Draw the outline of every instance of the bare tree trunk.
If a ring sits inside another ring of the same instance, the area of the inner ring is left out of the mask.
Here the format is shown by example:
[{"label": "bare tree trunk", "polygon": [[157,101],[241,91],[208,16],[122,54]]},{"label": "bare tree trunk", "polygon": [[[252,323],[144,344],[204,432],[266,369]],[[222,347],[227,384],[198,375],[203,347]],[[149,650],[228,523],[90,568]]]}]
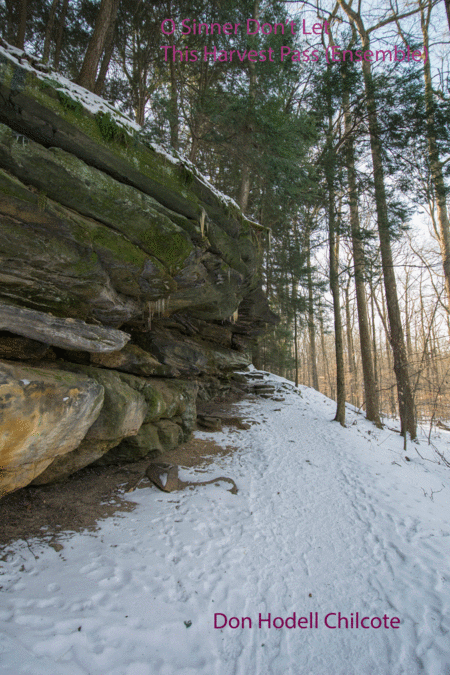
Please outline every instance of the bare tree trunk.
[{"label": "bare tree trunk", "polygon": [[378,380],[378,362],[378,355],[377,357],[378,352],[376,338],[376,326],[375,322],[374,299],[374,290],[373,285],[370,279],[371,307],[372,336],[373,367],[373,371],[375,386],[377,393],[381,386]]},{"label": "bare tree trunk", "polygon": [[298,346],[297,339],[298,341],[297,328],[297,311],[295,306],[294,309],[294,345],[295,367],[295,385],[297,386],[299,385],[298,370]]},{"label": "bare tree trunk", "polygon": [[[385,334],[386,338],[385,347],[387,362],[387,369],[389,376],[388,384],[390,385],[390,379],[392,371],[392,364],[390,342],[389,337],[388,324],[388,320],[386,314],[386,304],[384,296],[382,294],[381,298],[382,302],[382,306],[380,316],[383,326],[385,330]],[[389,399],[391,416],[395,418],[396,412],[396,404],[393,386],[389,386]]]},{"label": "bare tree trunk", "polygon": [[[244,158],[241,171],[241,181],[238,200],[241,209],[245,212],[248,205],[250,190],[250,176],[251,172],[249,167]],[[257,74],[254,61],[248,61],[249,79],[249,97],[253,102],[256,98],[257,84]],[[259,19],[260,11],[260,0],[254,0],[252,19],[257,21]],[[243,147],[247,146],[247,141],[246,138],[243,142]]]},{"label": "bare tree trunk", "polygon": [[314,305],[313,288],[311,264],[310,245],[310,237],[311,225],[308,217],[305,230],[305,247],[307,259],[306,261],[307,267],[308,303],[307,301],[308,324],[310,360],[312,383],[312,387],[318,391],[319,391],[319,387],[317,366],[316,345],[314,314]]},{"label": "bare tree trunk", "polygon": [[405,324],[406,344],[408,359],[409,362],[411,362],[413,353],[412,349],[411,334],[410,309],[409,286],[409,270],[405,269]]},{"label": "bare tree trunk", "polygon": [[22,0],[21,4],[19,26],[16,41],[16,47],[23,50],[25,43],[26,26],[27,20],[27,10],[28,0]]},{"label": "bare tree trunk", "polygon": [[239,205],[244,213],[247,209],[250,191],[250,169],[248,165],[244,163],[241,170],[241,179],[239,195],[238,200]]},{"label": "bare tree trunk", "polygon": [[363,67],[369,116],[369,125],[374,177],[379,239],[390,331],[389,335],[392,347],[394,362],[394,369],[397,383],[402,434],[410,433],[411,439],[416,438],[416,424],[414,402],[408,371],[408,364],[401,320],[391,246],[381,153],[381,148],[376,107],[373,90],[373,84],[370,66],[369,62],[364,62]]},{"label": "bare tree trunk", "polygon": [[69,2],[69,0],[63,0],[63,4],[59,21],[58,29],[55,47],[55,51],[53,65],[54,69],[58,70],[59,66],[62,46],[62,42],[64,33],[65,23]]},{"label": "bare tree trunk", "polygon": [[[176,70],[176,64],[172,59],[169,60],[170,80],[170,116],[169,120],[170,132],[170,141],[172,148],[177,152],[179,148],[179,121],[178,98],[178,80]],[[176,45],[172,34],[169,38],[169,43],[173,48]]]},{"label": "bare tree trunk", "polygon": [[102,0],[95,24],[94,31],[89,43],[84,59],[80,73],[75,82],[91,91],[94,91],[98,67],[104,48],[110,24],[115,21],[119,3],[119,0]]},{"label": "bare tree trunk", "polygon": [[193,163],[195,164],[199,144],[199,140],[195,129],[193,129],[192,132],[192,137],[191,146],[189,154],[189,160]]},{"label": "bare tree trunk", "polygon": [[342,323],[340,301],[339,278],[339,241],[336,236],[335,202],[334,195],[334,189],[331,176],[328,177],[328,205],[329,227],[330,282],[330,287],[333,298],[335,337],[336,373],[336,398],[337,408],[335,418],[333,418],[345,427],[345,376]]},{"label": "bare tree trunk", "polygon": [[378,426],[382,426],[379,414],[379,400],[376,383],[375,372],[370,345],[370,336],[366,296],[364,285],[365,268],[364,249],[361,232],[358,205],[352,127],[352,122],[349,104],[349,94],[345,87],[343,101],[344,107],[345,129],[347,137],[346,148],[346,158],[349,194],[350,217],[356,294],[362,368],[363,374],[366,415],[367,419],[373,422]]},{"label": "bare tree trunk", "polygon": [[354,351],[352,331],[350,307],[349,289],[350,283],[350,277],[344,290],[345,296],[346,331],[348,363],[351,403],[356,406],[356,399],[357,395],[356,388],[356,381],[357,377],[355,356]]},{"label": "bare tree trunk", "polygon": [[323,316],[321,308],[319,308],[319,313],[320,331],[322,358],[324,366],[324,379],[326,379],[328,386],[328,393],[331,399],[334,395],[332,384],[332,381],[330,373],[329,366],[328,358],[325,343],[325,338],[323,322]]},{"label": "bare tree trunk", "polygon": [[8,42],[12,44],[16,44],[17,36],[17,28],[16,13],[17,0],[5,0],[5,4],[6,14],[5,13],[6,24],[4,30],[4,34],[5,38]]},{"label": "bare tree trunk", "polygon": [[44,63],[48,63],[50,52],[50,48],[55,16],[59,0],[53,0],[50,10],[49,18],[46,27],[43,52],[43,57],[42,59]]},{"label": "bare tree trunk", "polygon": [[100,96],[103,90],[107,74],[114,49],[115,35],[115,31],[117,19],[117,12],[113,22],[111,21],[106,38],[105,43],[104,52],[98,76],[95,84],[94,93]]}]

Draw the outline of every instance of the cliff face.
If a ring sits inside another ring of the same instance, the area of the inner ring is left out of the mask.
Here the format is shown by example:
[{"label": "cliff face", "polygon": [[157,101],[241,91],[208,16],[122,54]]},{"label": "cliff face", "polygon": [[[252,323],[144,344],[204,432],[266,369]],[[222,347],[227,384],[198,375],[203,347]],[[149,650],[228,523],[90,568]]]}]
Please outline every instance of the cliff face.
[{"label": "cliff face", "polygon": [[234,370],[248,365],[250,342],[276,320],[260,288],[258,270],[266,233],[262,227],[246,219],[233,201],[217,192],[185,159],[175,158],[148,141],[134,124],[97,97],[45,69],[24,54],[4,44],[0,48],[0,359],[0,495],[33,482],[43,483],[61,479],[94,461],[130,461],[173,448],[190,434],[196,419],[195,402],[198,390],[203,397],[214,395],[214,388]]}]

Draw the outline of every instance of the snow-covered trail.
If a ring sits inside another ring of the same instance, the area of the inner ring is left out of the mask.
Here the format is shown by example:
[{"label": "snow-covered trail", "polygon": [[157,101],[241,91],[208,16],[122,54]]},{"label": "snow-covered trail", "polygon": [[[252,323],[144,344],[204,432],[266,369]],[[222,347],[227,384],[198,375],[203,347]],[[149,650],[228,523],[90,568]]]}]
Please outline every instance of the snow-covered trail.
[{"label": "snow-covered trail", "polygon": [[[283,379],[269,376],[285,397],[285,401],[261,400],[241,404],[242,415],[257,422],[247,431],[230,430],[212,435],[217,442],[237,446],[238,451],[211,464],[200,480],[227,474],[235,479],[240,492],[232,496],[224,482],[166,495],[149,486],[129,496],[140,505],[135,511],[105,521],[97,534],[68,534],[59,553],[38,542],[18,542],[0,564],[1,605],[0,610],[0,674],[5,675],[194,675],[450,675],[450,576],[449,469],[419,458],[414,446],[403,452],[400,437],[387,429],[379,431],[350,410],[348,429],[331,422],[335,404],[313,390],[302,388],[302,397]],[[374,619],[374,628],[336,628],[339,612],[349,620]],[[295,614],[295,628],[274,627]],[[426,445],[416,446],[422,456],[432,458]],[[184,470],[184,476],[198,480],[195,470]],[[439,442],[448,450],[449,435]]]}]

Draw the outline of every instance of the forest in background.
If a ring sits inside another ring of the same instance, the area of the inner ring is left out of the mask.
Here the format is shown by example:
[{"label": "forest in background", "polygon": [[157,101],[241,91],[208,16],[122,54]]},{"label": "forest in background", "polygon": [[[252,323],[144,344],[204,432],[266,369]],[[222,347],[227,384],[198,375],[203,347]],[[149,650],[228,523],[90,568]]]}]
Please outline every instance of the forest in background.
[{"label": "forest in background", "polygon": [[[281,317],[280,325],[254,348],[254,365],[313,387],[336,400],[336,421],[345,424],[345,400],[366,411],[367,417],[379,425],[380,417],[400,417],[402,433],[414,439],[418,424],[450,426],[450,230],[447,200],[450,169],[449,0],[380,0],[375,6],[366,0],[329,2],[199,1],[104,0],[0,0],[1,37],[81,85],[109,100],[139,123],[152,140],[188,157],[216,187],[236,200],[246,214],[272,230],[270,241],[264,240],[263,284],[273,310]],[[182,19],[204,23],[270,26],[252,36],[242,29],[231,35],[211,29],[182,35]],[[265,53],[266,59],[192,59],[192,53],[214,52]],[[170,18],[178,28],[169,36],[162,32],[161,23]],[[311,31],[317,21],[328,29]],[[282,61],[280,47],[290,50]],[[400,61],[401,53],[417,55]],[[297,31],[286,29],[294,20]]]}]

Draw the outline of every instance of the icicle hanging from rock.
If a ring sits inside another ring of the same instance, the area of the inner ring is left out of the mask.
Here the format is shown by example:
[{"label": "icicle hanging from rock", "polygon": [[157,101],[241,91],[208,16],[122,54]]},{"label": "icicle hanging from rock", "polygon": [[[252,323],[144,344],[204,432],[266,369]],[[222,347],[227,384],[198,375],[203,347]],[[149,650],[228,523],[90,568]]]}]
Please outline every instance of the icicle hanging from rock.
[{"label": "icicle hanging from rock", "polygon": [[156,314],[158,319],[165,314],[166,310],[167,311],[170,299],[170,295],[166,298],[162,298],[155,301],[149,301],[148,304],[148,322],[147,320],[148,329],[151,329],[151,323],[154,315]]}]

